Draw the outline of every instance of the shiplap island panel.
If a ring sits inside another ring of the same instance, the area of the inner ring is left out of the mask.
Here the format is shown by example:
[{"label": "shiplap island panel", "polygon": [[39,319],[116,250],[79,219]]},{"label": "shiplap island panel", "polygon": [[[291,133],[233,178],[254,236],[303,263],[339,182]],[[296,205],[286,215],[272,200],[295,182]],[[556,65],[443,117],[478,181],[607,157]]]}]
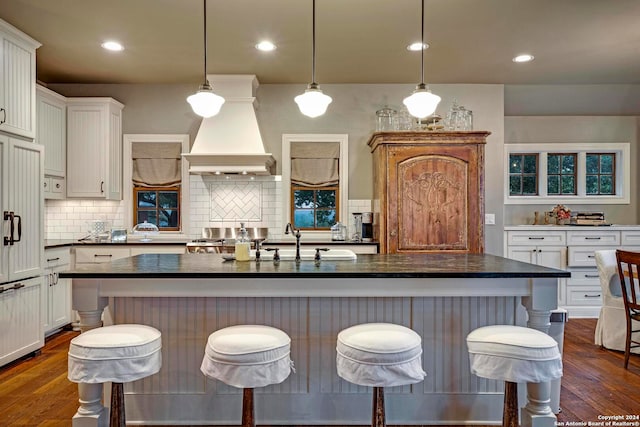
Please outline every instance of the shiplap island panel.
[{"label": "shiplap island panel", "polygon": [[[256,415],[258,424],[366,424],[370,421],[371,390],[342,381],[335,373],[335,339],[340,330],[361,322],[393,322],[413,328],[423,339],[423,364],[428,376],[423,383],[389,389],[386,404],[389,424],[427,424],[498,423],[502,415],[502,383],[471,376],[464,337],[474,328],[489,324],[526,324],[547,331],[550,311],[556,308],[557,279],[570,273],[485,254],[411,254],[359,255],[356,261],[292,262],[224,262],[221,254],[146,254],[105,263],[80,266],[62,275],[73,279],[74,308],[79,312],[83,330],[98,327],[104,310],[106,322],[149,324],[163,332],[163,366],[159,374],[126,386],[127,419],[134,424],[234,424],[239,419],[241,391],[204,378],[199,369],[207,336],[217,329],[236,324],[266,324],[280,328],[292,337],[292,356],[297,370],[284,383],[257,390]],[[106,417],[106,410],[82,407],[76,415],[77,424]],[[552,425],[556,417],[551,413],[528,424],[537,426]],[[84,385],[80,394],[101,393]]]}]

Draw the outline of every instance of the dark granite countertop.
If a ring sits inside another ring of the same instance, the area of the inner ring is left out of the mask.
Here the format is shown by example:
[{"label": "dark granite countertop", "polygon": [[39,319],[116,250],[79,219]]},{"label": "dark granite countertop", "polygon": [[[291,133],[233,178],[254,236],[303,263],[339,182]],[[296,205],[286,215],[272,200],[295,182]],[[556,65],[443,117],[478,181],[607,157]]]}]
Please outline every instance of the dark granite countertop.
[{"label": "dark granite countertop", "polygon": [[569,272],[521,262],[488,254],[440,254],[390,254],[380,255],[360,254],[355,261],[337,261],[323,260],[317,265],[312,261],[303,261],[298,265],[293,261],[282,261],[276,266],[271,261],[253,262],[224,261],[221,254],[147,254],[116,260],[109,263],[80,266],[74,270],[60,273],[61,278],[112,278],[117,279],[134,278],[281,278],[302,277],[325,278],[516,278],[520,277],[545,278],[571,277]]}]

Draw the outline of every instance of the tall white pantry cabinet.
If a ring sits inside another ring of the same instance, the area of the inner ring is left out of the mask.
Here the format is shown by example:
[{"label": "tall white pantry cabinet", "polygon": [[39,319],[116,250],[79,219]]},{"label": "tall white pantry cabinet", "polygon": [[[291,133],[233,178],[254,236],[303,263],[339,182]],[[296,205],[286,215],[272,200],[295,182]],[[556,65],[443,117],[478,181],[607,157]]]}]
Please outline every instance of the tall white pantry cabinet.
[{"label": "tall white pantry cabinet", "polygon": [[0,213],[2,220],[0,237],[0,366],[43,347],[44,341],[41,319],[41,294],[43,287],[43,271],[44,203],[43,192],[44,166],[43,147],[33,142],[36,124],[35,85],[35,51],[41,44],[0,19]]}]

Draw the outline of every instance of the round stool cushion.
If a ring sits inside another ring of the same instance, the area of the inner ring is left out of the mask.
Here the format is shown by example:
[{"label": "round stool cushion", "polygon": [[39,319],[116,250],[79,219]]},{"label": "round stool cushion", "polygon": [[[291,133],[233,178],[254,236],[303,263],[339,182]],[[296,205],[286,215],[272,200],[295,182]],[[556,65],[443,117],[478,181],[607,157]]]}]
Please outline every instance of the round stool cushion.
[{"label": "round stool cushion", "polygon": [[530,328],[507,325],[495,325],[478,328],[467,335],[467,339],[471,368],[471,372],[481,377],[512,382],[531,382],[536,383],[548,381],[562,377],[562,361],[557,342],[550,336],[540,331]]},{"label": "round stool cushion", "polygon": [[120,324],[90,330],[79,335],[71,340],[68,355],[68,379],[73,382],[91,384],[109,382],[117,382],[121,383],[133,381],[149,376],[158,372],[162,364],[161,353],[161,332],[151,326],[132,324]]},{"label": "round stool cushion", "polygon": [[277,328],[261,325],[238,325],[221,329],[211,334],[208,339],[203,360],[201,366],[202,373],[208,377],[219,380],[229,385],[240,388],[252,388],[281,383],[289,376],[293,363],[290,358],[290,339],[288,335]]},{"label": "round stool cushion", "polygon": [[422,368],[421,357],[422,352],[421,339],[417,333],[410,329],[400,325],[385,323],[369,323],[350,327],[340,332],[337,339],[337,372],[340,377],[352,383],[367,386],[385,387],[412,384],[422,381],[426,375]]}]

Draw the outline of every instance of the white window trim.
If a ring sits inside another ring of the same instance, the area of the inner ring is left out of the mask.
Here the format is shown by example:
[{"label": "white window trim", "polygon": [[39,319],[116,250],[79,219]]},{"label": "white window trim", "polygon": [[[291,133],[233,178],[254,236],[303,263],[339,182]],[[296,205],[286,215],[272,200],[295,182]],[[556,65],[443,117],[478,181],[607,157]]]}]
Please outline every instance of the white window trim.
[{"label": "white window trim", "polygon": [[[290,215],[290,201],[291,184],[290,180],[291,172],[291,159],[290,150],[292,142],[338,142],[340,147],[339,172],[340,176],[339,191],[339,214],[340,222],[344,224],[348,224],[348,134],[283,134],[282,139],[282,189],[283,193],[282,202],[282,214],[283,222],[280,226],[284,233],[284,228],[287,223],[292,222]],[[321,239],[325,238],[329,239],[331,235],[330,231],[307,231],[301,230],[301,233]]]},{"label": "white window trim", "polygon": [[[592,204],[630,204],[630,143],[548,143],[538,144],[528,143],[526,144],[504,144],[504,162],[505,167],[504,180],[504,204],[511,204],[573,203]],[[616,195],[608,196],[604,195],[592,196],[586,196],[586,152],[593,153],[603,153],[614,152],[616,156]],[[577,195],[547,195],[547,153],[577,153]],[[539,157],[538,189],[540,194],[536,196],[510,196],[509,191],[509,155],[520,153],[537,153]]]},{"label": "white window trim", "polygon": [[[133,194],[132,171],[133,166],[132,157],[132,144],[135,142],[146,143],[177,143],[181,144],[181,153],[189,152],[189,134],[123,134],[123,198],[124,220],[125,227],[130,231],[134,225],[132,217],[133,205]],[[190,196],[189,165],[187,160],[183,157],[181,161],[181,188],[180,192],[181,196],[180,207],[180,231],[161,231],[163,238],[186,238],[189,232],[190,210]]]}]

